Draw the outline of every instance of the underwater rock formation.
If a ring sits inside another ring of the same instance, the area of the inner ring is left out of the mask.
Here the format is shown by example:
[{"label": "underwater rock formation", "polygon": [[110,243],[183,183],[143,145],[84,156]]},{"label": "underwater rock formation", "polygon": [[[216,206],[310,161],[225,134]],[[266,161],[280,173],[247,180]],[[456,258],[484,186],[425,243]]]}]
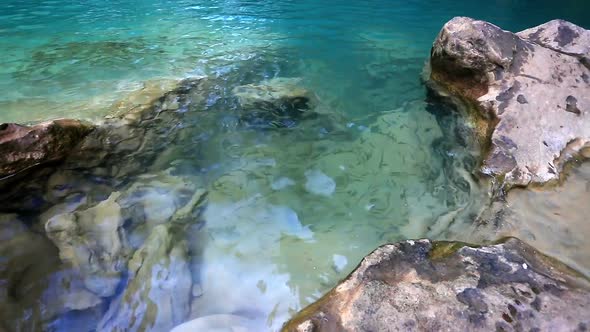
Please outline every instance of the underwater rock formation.
[{"label": "underwater rock formation", "polygon": [[205,331],[234,331],[238,332],[255,331],[259,331],[260,327],[253,324],[251,320],[241,316],[224,314],[218,314],[216,315],[211,315],[198,318],[187,322],[173,328],[170,332],[182,332]]},{"label": "underwater rock formation", "polygon": [[382,246],[363,259],[359,266],[340,284],[318,301],[302,311],[284,326],[284,331],[384,331],[399,330],[456,331],[525,330],[530,331],[559,330],[564,331],[583,330],[590,325],[590,282],[565,266],[539,253],[533,248],[514,238],[510,238],[501,243],[483,247],[472,246],[456,242],[433,242],[429,240],[406,241]]},{"label": "underwater rock formation", "polygon": [[95,128],[92,124],[77,120],[65,119],[51,121],[42,123],[32,126],[27,126],[10,123],[6,123],[0,124],[0,179],[7,177],[26,170],[32,167],[61,160],[82,141],[84,137]]},{"label": "underwater rock formation", "polygon": [[128,264],[128,281],[124,292],[112,302],[108,311],[99,324],[98,331],[167,331],[186,320],[190,310],[189,303],[192,284],[192,280],[187,261],[188,250],[186,242],[181,240],[175,232],[173,224],[157,225],[141,248],[135,252]]},{"label": "underwater rock formation", "polygon": [[588,202],[590,198],[590,163],[583,163],[568,171],[566,180],[556,186],[537,188],[515,188],[509,191],[502,200],[495,201],[485,207],[480,213],[475,220],[468,219],[463,222],[433,228],[443,230],[443,234],[436,234],[435,237],[451,239],[476,243],[492,243],[499,238],[510,237],[516,237],[546,254],[557,259],[585,275],[590,277],[590,243],[587,239],[590,234],[590,224],[587,217],[590,213],[590,206]]},{"label": "underwater rock formation", "polygon": [[113,296],[119,283],[128,252],[125,235],[122,230],[123,220],[121,216],[121,208],[115,200],[121,195],[116,191],[106,200],[91,208],[73,213],[67,213],[56,215],[47,220],[45,227],[48,236],[58,248],[61,260],[71,265],[81,273],[86,288],[101,297]]},{"label": "underwater rock formation", "polygon": [[568,22],[558,20],[515,34],[504,30],[490,23],[463,17],[458,17],[446,23],[434,43],[431,54],[431,79],[440,87],[463,101],[476,121],[484,149],[487,153],[481,168],[481,173],[493,176],[507,187],[542,184],[559,179],[566,162],[588,154],[584,150],[590,146],[590,68],[589,64],[590,32]]},{"label": "underwater rock formation", "polygon": [[[50,249],[46,253],[52,255],[51,266],[34,275],[29,272],[36,270],[27,265],[20,269],[13,268],[12,259],[6,267],[7,276],[0,276],[10,285],[3,310],[8,316],[4,324],[8,330],[36,330],[59,329],[60,324],[72,324],[69,317],[83,320],[92,329],[100,319],[99,330],[125,330],[132,326],[142,329],[167,330],[189,318],[192,297],[199,297],[200,281],[193,283],[191,275],[199,275],[200,263],[187,255],[199,255],[201,243],[186,243],[184,231],[190,227],[195,234],[202,226],[199,214],[206,195],[198,178],[186,176],[175,154],[186,146],[177,141],[195,141],[194,135],[202,133],[199,129],[182,130],[187,127],[215,125],[217,119],[202,111],[215,107],[215,94],[208,79],[193,78],[184,80],[162,80],[145,82],[140,89],[112,105],[109,116],[95,126],[58,159],[33,169],[28,177],[13,180],[14,187],[1,182],[0,211],[13,213],[9,219],[27,215],[28,227],[23,226],[23,234],[33,238],[41,238]],[[283,120],[302,119],[299,112],[307,112],[312,95],[301,104],[298,98],[310,92],[306,90],[293,90],[286,79],[274,95],[256,108],[275,103],[272,110]],[[311,231],[299,224],[285,230],[311,237]],[[29,325],[21,325],[26,320],[21,312],[32,312]],[[30,288],[29,278],[34,277],[41,281]],[[11,242],[6,244],[7,251],[13,248]],[[28,296],[22,295],[27,290],[32,290]]]},{"label": "underwater rock formation", "polygon": [[76,150],[72,152],[65,161],[65,168],[84,168],[94,172],[99,171],[101,176],[107,175],[118,178],[140,174],[176,139],[180,128],[178,124],[183,116],[182,112],[177,112],[179,105],[188,103],[187,99],[191,90],[196,88],[205,80],[197,79],[188,79],[181,81],[165,80],[146,82],[143,88],[133,93],[129,97],[115,103],[111,109],[112,114],[85,139]]},{"label": "underwater rock formation", "polygon": [[[145,241],[154,227],[158,225],[189,217],[193,210],[197,210],[198,205],[205,196],[204,191],[197,189],[196,180],[191,178],[171,175],[171,169],[155,174],[146,174],[139,177],[117,200],[122,209],[123,218],[128,221],[126,232],[130,247],[136,249]],[[185,215],[187,209],[191,212]]]},{"label": "underwater rock formation", "polygon": [[111,119],[122,119],[130,123],[138,122],[150,115],[150,110],[155,106],[161,106],[161,110],[175,110],[179,108],[178,96],[173,92],[179,88],[185,83],[197,80],[188,80],[187,82],[171,79],[161,79],[143,82],[141,88],[130,93],[122,99],[115,102],[110,108],[111,113],[107,117]]},{"label": "underwater rock formation", "polygon": [[[387,234],[414,234],[427,225],[416,220],[426,220],[441,212],[440,203],[426,212],[413,207],[418,200],[436,202],[447,194],[429,194],[428,187],[443,187],[446,183],[431,145],[444,138],[432,114],[424,111],[424,102],[414,102],[379,116],[373,121],[334,121],[332,113],[320,114],[318,109],[298,108],[294,114],[284,113],[283,95],[295,93],[288,88],[261,104],[240,104],[237,95],[226,96],[210,89],[210,79],[192,79],[180,82],[149,82],[140,90],[114,105],[112,115],[96,128],[63,162],[49,167],[37,178],[27,179],[38,192],[32,199],[19,201],[8,195],[7,204],[35,203],[34,208],[19,207],[16,212],[27,211],[36,230],[48,220],[47,234],[56,244],[65,263],[79,274],[59,279],[75,286],[67,303],[55,303],[61,317],[90,311],[108,309],[106,317],[88,321],[93,329],[100,319],[99,330],[125,329],[129,326],[165,330],[187,319],[199,319],[193,324],[215,327],[225,324],[219,312],[232,314],[231,325],[278,329],[300,303],[287,282],[291,270],[328,270],[299,284],[308,294],[321,280],[323,287],[330,287],[348,271],[347,260],[356,261]],[[369,235],[366,248],[349,249],[360,253],[353,260],[343,243],[341,256],[325,256],[320,250],[280,274],[272,268],[277,241],[285,241],[290,246],[317,241],[307,219],[313,214],[329,215],[325,211],[331,211],[325,228],[337,227],[360,236]],[[201,177],[195,174],[220,167],[213,156],[233,150],[236,136],[246,146],[235,160],[220,158],[223,167],[236,168],[213,181],[210,188],[213,201],[200,222],[198,204],[203,198]],[[267,123],[279,119],[283,124],[296,123],[298,127],[287,130],[260,131],[247,128],[260,119]],[[229,125],[244,125],[246,134],[235,135],[234,127],[226,126],[226,113],[215,111],[228,106],[239,112]],[[323,202],[320,210],[301,211],[299,202],[310,197]],[[414,220],[408,227],[391,223],[391,211]],[[360,217],[373,220],[372,229],[358,233],[355,226]],[[191,224],[180,232],[173,229],[182,219]],[[262,132],[275,143],[257,142]],[[242,284],[243,290],[231,291],[226,284]],[[66,289],[53,286],[52,291],[59,295]],[[186,266],[194,279],[186,282]],[[190,241],[178,236],[185,230]],[[407,175],[394,182],[392,175]],[[169,261],[171,256],[179,259],[173,264]],[[465,205],[454,201],[447,206]],[[425,183],[416,183],[423,178],[429,178]],[[257,114],[250,118],[242,118],[247,114]],[[253,86],[265,86],[266,81]]]},{"label": "underwater rock formation", "polygon": [[[5,202],[0,208],[2,212],[42,212],[69,194],[79,192],[95,196],[109,195],[122,180],[148,171],[149,167],[171,146],[171,142],[177,139],[180,129],[179,122],[184,115],[175,108],[191,103],[190,98],[201,93],[200,85],[206,80],[195,78],[180,81],[176,80],[162,80],[145,82],[142,88],[130,94],[130,96],[115,103],[110,110],[111,114],[101,123],[95,126],[88,125],[91,129],[70,146],[73,141],[68,134],[59,134],[65,131],[48,131],[52,135],[49,147],[69,147],[59,150],[59,159],[55,158],[46,161],[60,161],[56,163],[46,163],[35,168],[26,179],[13,177],[5,179],[0,178],[0,201]],[[35,165],[41,163],[36,159],[47,158],[36,151],[38,146],[45,148],[43,136],[36,135],[34,131],[26,137],[28,146],[11,144],[8,140],[5,147],[0,139],[0,151],[7,151],[0,159],[0,166],[4,157],[14,154],[23,155],[19,165]],[[62,126],[72,123],[86,126],[86,123],[73,120],[55,120]],[[10,124],[8,131],[15,131],[9,128],[29,128]],[[88,184],[82,188],[78,187],[82,181]],[[78,133],[72,129],[72,135]],[[45,195],[48,190],[51,194]]]},{"label": "underwater rock formation", "polygon": [[258,83],[235,87],[233,90],[234,95],[237,96],[240,104],[244,109],[255,109],[282,110],[286,112],[301,111],[311,107],[314,98],[310,91],[298,85],[300,80],[296,78],[275,78]]},{"label": "underwater rock formation", "polygon": [[299,85],[299,79],[295,78],[274,78],[267,81],[260,82],[259,84],[251,84],[235,87],[232,91],[237,98],[240,105],[244,113],[242,117],[245,121],[255,126],[285,127],[289,127],[293,125],[295,120],[307,114],[316,104],[315,96],[308,90]]},{"label": "underwater rock formation", "polygon": [[63,265],[57,257],[56,249],[50,241],[40,234],[33,231],[15,215],[0,215],[0,227],[3,231],[0,235],[0,286],[0,310],[2,317],[0,324],[0,331],[31,331],[50,330],[49,325],[62,315],[70,311],[83,312],[90,308],[100,307],[102,299],[85,288],[77,271]]}]

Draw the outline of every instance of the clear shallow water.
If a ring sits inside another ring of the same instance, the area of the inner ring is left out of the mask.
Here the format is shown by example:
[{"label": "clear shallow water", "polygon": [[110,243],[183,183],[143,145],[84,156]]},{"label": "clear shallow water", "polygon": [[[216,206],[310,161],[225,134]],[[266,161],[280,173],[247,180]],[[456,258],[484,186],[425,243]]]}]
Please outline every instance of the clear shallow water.
[{"label": "clear shallow water", "polygon": [[[202,226],[192,228],[186,235],[192,247],[191,274],[194,286],[189,319],[229,313],[252,320],[253,330],[276,330],[295,311],[316,299],[352,270],[362,257],[382,243],[424,236],[442,238],[448,227],[470,221],[479,208],[482,191],[469,174],[476,160],[470,148],[457,139],[454,128],[458,121],[438,101],[429,99],[419,79],[432,42],[443,23],[457,14],[489,20],[506,29],[520,30],[560,16],[587,27],[590,23],[581,1],[562,2],[557,7],[550,2],[502,1],[484,3],[368,1],[364,3],[300,1],[76,1],[7,2],[0,11],[0,49],[0,121],[33,121],[65,116],[98,120],[106,114],[109,104],[141,87],[143,80],[205,76],[214,81],[202,107],[191,106],[180,124],[182,135],[141,178],[124,179],[132,185],[112,189],[132,193],[133,183],[140,183],[147,193],[139,196],[145,214],[161,220],[174,209],[184,186],[198,186],[210,192]],[[301,77],[301,84],[319,97],[316,110],[327,117],[283,130],[264,130],[241,125],[237,118],[232,88],[276,77]],[[92,329],[103,313],[102,308],[59,315],[52,326],[57,330]],[[103,190],[91,179],[62,179],[88,197],[90,206],[101,201],[91,193]],[[131,246],[135,248],[145,240],[142,231],[129,230]],[[35,299],[26,299],[26,308],[35,307]],[[50,283],[49,292],[64,291]],[[90,317],[82,325],[79,317]],[[110,306],[108,298],[101,305]]]}]

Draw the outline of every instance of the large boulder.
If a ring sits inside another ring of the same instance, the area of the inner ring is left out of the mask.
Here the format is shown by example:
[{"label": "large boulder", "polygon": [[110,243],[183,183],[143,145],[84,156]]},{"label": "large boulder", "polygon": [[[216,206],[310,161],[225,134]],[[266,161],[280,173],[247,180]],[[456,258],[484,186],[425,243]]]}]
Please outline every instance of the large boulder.
[{"label": "large boulder", "polygon": [[504,30],[490,23],[457,16],[445,25],[434,43],[431,54],[431,79],[439,87],[462,100],[476,120],[482,142],[486,153],[481,172],[492,176],[508,187],[540,184],[559,179],[566,162],[586,153],[584,149],[590,146],[590,68],[588,58],[588,51],[590,47],[590,32],[571,23],[558,20],[516,34]]},{"label": "large boulder", "polygon": [[485,247],[477,247],[455,242],[433,242],[429,240],[407,241],[382,246],[363,259],[360,265],[341,283],[321,299],[302,311],[283,327],[285,331],[509,331],[584,331],[590,324],[590,282],[569,268],[539,253],[533,248],[514,238],[509,238],[505,242]]},{"label": "large boulder", "polygon": [[34,166],[55,162],[61,160],[82,141],[84,137],[94,129],[93,125],[79,120],[64,119],[60,119],[31,126],[27,126],[11,123],[6,123],[0,124],[0,179],[27,170]]}]

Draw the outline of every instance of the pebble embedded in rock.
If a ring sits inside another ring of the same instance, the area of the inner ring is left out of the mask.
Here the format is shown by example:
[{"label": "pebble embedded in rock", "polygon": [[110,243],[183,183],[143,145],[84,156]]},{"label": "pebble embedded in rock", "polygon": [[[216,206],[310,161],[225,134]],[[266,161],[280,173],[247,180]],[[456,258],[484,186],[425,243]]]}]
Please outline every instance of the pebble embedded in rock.
[{"label": "pebble embedded in rock", "polygon": [[566,111],[572,113],[579,115],[581,115],[581,111],[580,110],[577,106],[577,99],[574,97],[570,95],[566,98]]},{"label": "pebble embedded in rock", "polygon": [[519,96],[518,94],[517,101],[521,104],[527,104],[528,102],[525,97],[524,95],[520,94]]}]

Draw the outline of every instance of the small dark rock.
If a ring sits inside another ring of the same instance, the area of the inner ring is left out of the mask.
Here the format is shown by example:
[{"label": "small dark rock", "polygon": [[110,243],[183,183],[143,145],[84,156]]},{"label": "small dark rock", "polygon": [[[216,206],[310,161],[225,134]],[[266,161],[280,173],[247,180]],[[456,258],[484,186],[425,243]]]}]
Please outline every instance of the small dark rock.
[{"label": "small dark rock", "polygon": [[571,95],[566,98],[566,111],[572,113],[579,115],[581,115],[581,111],[580,110],[577,106],[577,99]]}]

